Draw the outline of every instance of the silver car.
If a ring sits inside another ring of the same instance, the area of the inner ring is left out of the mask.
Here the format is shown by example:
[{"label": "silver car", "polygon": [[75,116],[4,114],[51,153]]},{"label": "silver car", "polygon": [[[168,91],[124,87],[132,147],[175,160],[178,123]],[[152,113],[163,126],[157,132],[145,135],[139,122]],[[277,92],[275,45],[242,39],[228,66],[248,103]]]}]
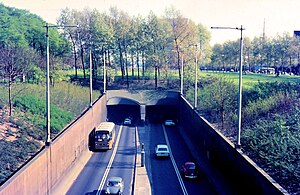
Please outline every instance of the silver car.
[{"label": "silver car", "polygon": [[106,194],[119,194],[117,195],[123,194],[124,188],[124,182],[122,178],[120,177],[110,177],[107,181],[107,185]]},{"label": "silver car", "polygon": [[131,125],[132,121],[130,118],[125,118],[124,123],[122,124],[127,125]]},{"label": "silver car", "polygon": [[165,120],[164,124],[166,125],[164,126],[175,126],[175,122],[172,120]]}]

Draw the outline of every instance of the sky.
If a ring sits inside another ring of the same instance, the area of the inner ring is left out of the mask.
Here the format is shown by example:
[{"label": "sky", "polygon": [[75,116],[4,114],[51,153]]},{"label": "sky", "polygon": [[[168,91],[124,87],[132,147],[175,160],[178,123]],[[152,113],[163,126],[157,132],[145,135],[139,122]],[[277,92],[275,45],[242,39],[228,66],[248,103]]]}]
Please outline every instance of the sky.
[{"label": "sky", "polygon": [[197,24],[202,23],[211,33],[211,44],[220,43],[230,40],[236,40],[240,38],[240,31],[237,30],[211,29],[211,27],[242,27],[246,29],[243,32],[243,37],[248,37],[251,39],[262,36],[264,31],[267,37],[275,37],[278,35],[282,36],[286,33],[293,35],[294,30],[300,30],[300,0],[0,0],[6,6],[27,10],[42,17],[46,22],[55,23],[60,14],[60,10],[67,7],[71,9],[82,10],[86,8],[96,9],[101,12],[107,12],[111,6],[115,6],[119,9],[124,11],[133,16],[140,15],[146,17],[151,10],[158,16],[163,16],[166,8],[173,6],[177,10],[185,17],[190,19]]}]

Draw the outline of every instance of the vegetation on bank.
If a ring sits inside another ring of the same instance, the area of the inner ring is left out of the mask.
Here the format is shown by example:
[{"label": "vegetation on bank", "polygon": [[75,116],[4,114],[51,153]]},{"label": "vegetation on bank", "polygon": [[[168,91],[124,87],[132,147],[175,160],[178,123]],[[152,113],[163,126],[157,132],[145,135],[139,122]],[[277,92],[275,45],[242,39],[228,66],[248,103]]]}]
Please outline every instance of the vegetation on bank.
[{"label": "vegetation on bank", "polygon": [[[291,194],[298,194],[300,187],[300,105],[300,81],[294,82],[296,77],[285,78],[277,78],[274,82],[274,78],[255,74],[257,75],[245,75],[243,83],[247,84],[249,77],[251,82],[258,81],[243,91],[241,144],[244,151],[262,168]],[[232,78],[232,74],[217,74],[208,78],[200,79],[198,99],[198,110],[228,138],[234,143],[236,142],[237,129],[238,85]],[[192,103],[194,99],[194,91],[191,89],[187,91],[187,97]],[[236,73],[236,80],[238,76]]]},{"label": "vegetation on bank", "polygon": [[[44,145],[46,138],[46,117],[45,86],[41,85],[25,83],[18,83],[13,86],[15,92],[13,100],[13,111],[10,117],[8,113],[7,92],[7,87],[4,83],[0,83],[0,148],[2,152],[0,154],[0,182],[1,184],[21,166],[41,149]],[[63,129],[68,124],[82,113],[89,105],[89,88],[76,85],[69,82],[61,82],[50,89],[51,95],[51,118],[50,122],[51,138],[55,138]],[[93,91],[93,100],[95,101],[100,95],[100,91]]]}]

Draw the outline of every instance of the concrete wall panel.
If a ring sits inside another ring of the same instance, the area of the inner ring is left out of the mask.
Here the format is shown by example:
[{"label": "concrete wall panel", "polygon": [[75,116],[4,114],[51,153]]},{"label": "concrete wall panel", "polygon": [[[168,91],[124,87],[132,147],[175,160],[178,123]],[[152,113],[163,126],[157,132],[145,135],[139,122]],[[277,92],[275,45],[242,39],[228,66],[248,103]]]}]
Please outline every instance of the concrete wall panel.
[{"label": "concrete wall panel", "polygon": [[248,157],[241,150],[237,150],[234,146],[228,139],[215,129],[211,125],[195,111],[191,105],[182,97],[180,101],[180,116],[179,121],[183,128],[182,131],[188,138],[191,151],[196,151],[195,154],[204,157],[204,164],[208,164],[214,168],[221,176],[226,183],[226,185],[233,191],[229,194],[270,194],[274,195],[281,194],[289,194],[266,173],[260,168]]},{"label": "concrete wall panel", "polygon": [[76,161],[83,153],[88,151],[88,137],[93,128],[97,126],[101,122],[106,120],[107,113],[106,108],[106,96],[103,96],[94,103],[92,107],[88,109],[76,120],[66,127],[60,135],[54,139],[50,146],[44,148],[0,187],[0,195],[7,195],[18,194],[27,195],[40,194],[38,195],[47,194],[51,194],[51,189],[62,179],[64,174],[74,165],[78,162]]}]

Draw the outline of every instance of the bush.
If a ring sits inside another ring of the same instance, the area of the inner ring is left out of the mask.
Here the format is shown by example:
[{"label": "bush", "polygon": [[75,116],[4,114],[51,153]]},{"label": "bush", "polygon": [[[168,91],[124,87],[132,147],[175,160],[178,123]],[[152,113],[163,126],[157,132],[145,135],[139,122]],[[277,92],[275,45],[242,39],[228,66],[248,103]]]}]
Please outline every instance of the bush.
[{"label": "bush", "polygon": [[295,185],[299,187],[300,175],[299,173],[300,161],[300,107],[298,101],[294,101],[293,108],[289,110],[291,112],[285,112],[281,114],[273,114],[255,121],[252,126],[248,126],[243,129],[241,138],[242,144],[249,155],[262,167],[271,175],[274,179],[282,182],[284,187],[288,190],[292,185],[295,190]]}]

